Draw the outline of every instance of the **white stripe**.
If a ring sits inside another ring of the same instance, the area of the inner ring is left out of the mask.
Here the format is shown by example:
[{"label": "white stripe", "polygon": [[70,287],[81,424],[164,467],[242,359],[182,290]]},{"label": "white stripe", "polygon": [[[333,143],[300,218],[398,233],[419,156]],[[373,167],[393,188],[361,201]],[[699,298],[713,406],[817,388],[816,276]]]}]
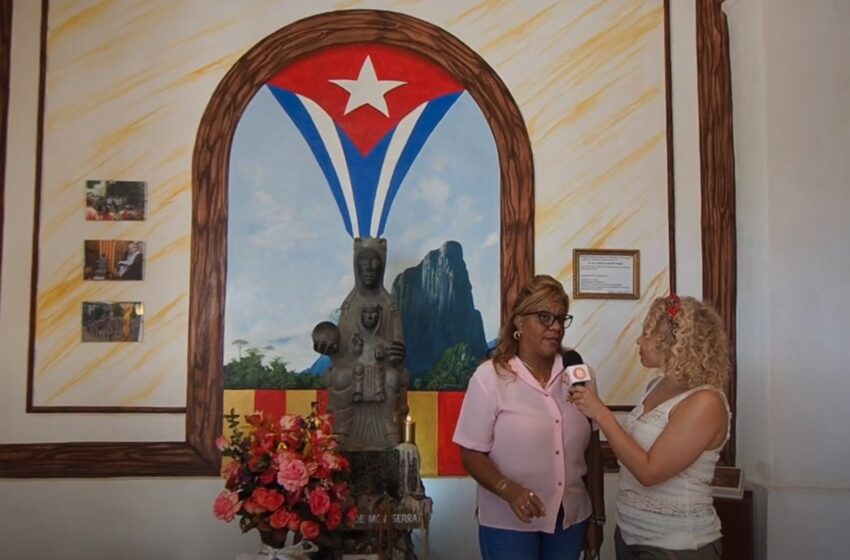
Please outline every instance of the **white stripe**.
[{"label": "white stripe", "polygon": [[317,104],[308,98],[298,95],[298,97],[311,117],[326,148],[339,181],[352,227],[352,236],[357,237],[361,236],[352,186],[344,151],[334,123],[330,116]]},{"label": "white stripe", "polygon": [[371,237],[377,237],[381,218],[388,193],[392,177],[401,154],[408,141],[411,133],[428,103],[423,103],[402,119],[396,128],[387,151],[380,173],[373,210],[371,222]]}]

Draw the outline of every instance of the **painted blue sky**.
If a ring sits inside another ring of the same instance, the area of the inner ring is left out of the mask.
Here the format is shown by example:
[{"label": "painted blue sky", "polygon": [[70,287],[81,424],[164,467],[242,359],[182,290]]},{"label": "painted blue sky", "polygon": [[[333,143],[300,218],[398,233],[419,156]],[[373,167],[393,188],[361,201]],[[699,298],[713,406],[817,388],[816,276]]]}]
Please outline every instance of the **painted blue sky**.
[{"label": "painted blue sky", "polygon": [[[352,243],[327,184],[305,141],[267,88],[262,88],[247,108],[237,128],[232,146],[229,186],[228,263],[225,327],[225,363],[238,354],[235,339],[243,339],[257,347],[274,346],[266,355],[282,357],[295,371],[309,367],[318,356],[312,349],[310,334],[315,323],[332,318],[353,284]],[[499,234],[499,167],[495,143],[486,120],[470,96],[464,92],[424,146],[403,183],[391,209],[384,234],[388,242],[388,262],[384,286],[390,291],[393,279],[405,268],[418,264],[428,251],[438,248],[448,239],[461,242],[472,285],[475,307],[481,311],[487,340],[495,338],[498,330],[500,293]]]}]

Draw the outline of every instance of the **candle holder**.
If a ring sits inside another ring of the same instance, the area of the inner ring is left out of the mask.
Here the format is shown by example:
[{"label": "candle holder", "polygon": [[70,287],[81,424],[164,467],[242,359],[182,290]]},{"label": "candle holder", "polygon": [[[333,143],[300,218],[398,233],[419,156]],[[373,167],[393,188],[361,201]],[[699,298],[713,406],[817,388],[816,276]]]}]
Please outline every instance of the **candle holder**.
[{"label": "candle holder", "polygon": [[409,415],[405,418],[404,429],[404,437],[403,442],[408,443],[415,445],[415,433],[416,423],[411,419],[413,418]]}]

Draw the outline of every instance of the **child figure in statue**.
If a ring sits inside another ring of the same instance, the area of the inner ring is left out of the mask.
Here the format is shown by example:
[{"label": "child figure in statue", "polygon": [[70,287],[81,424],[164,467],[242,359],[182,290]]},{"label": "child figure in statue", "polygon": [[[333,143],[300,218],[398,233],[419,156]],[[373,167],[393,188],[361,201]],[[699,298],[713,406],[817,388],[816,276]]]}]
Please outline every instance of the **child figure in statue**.
[{"label": "child figure in statue", "polygon": [[353,334],[352,347],[354,354],[361,357],[354,368],[354,387],[353,402],[371,401],[382,402],[386,401],[384,364],[385,352],[384,341],[378,336],[377,331],[381,318],[381,307],[377,305],[370,305],[362,308],[360,314],[361,319],[359,330]]},{"label": "child figure in statue", "polygon": [[320,323],[313,330],[314,350],[331,357],[332,364],[326,375],[328,390],[328,411],[335,416],[335,431],[343,448],[360,450],[392,448],[401,442],[401,425],[408,411],[407,400],[408,375],[404,367],[405,348],[401,315],[383,285],[386,257],[386,240],[381,238],[355,238],[354,243],[355,286],[343,302],[338,326],[327,322]]}]

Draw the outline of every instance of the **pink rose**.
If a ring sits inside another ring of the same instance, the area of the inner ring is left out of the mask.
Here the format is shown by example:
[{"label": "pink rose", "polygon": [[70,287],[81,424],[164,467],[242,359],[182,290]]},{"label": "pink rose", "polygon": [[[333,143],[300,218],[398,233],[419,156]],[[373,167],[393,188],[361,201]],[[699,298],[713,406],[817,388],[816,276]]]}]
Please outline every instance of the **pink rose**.
[{"label": "pink rose", "polygon": [[318,516],[322,515],[327,512],[330,506],[330,498],[326,490],[322,488],[319,488],[309,493],[308,498],[309,503],[312,513]]},{"label": "pink rose", "polygon": [[282,416],[279,422],[280,428],[284,431],[292,431],[296,430],[300,428],[300,420],[298,416],[292,415],[287,414]]},{"label": "pink rose", "polygon": [[269,520],[269,524],[276,529],[283,529],[288,528],[293,519],[298,517],[294,513],[289,511],[284,508],[281,508],[272,515]]},{"label": "pink rose", "polygon": [[351,506],[346,512],[346,520],[349,525],[354,525],[357,519],[358,515],[358,510],[356,506]]},{"label": "pink rose", "polygon": [[215,445],[219,451],[223,451],[224,449],[228,447],[228,439],[223,436],[218,436],[215,441]]},{"label": "pink rose", "polygon": [[214,514],[216,518],[229,522],[233,520],[235,516],[239,511],[242,505],[237,493],[226,490],[223,490],[217,497],[214,504]]},{"label": "pink rose", "polygon": [[291,492],[298,490],[306,485],[309,480],[309,476],[306,467],[302,461],[295,459],[286,462],[279,467],[277,478],[279,483],[287,490]]},{"label": "pink rose", "polygon": [[329,507],[326,517],[326,524],[329,530],[333,530],[341,523],[342,519],[342,506],[338,503],[332,503]]},{"label": "pink rose", "polygon": [[261,487],[256,489],[253,494],[252,499],[259,505],[269,511],[275,511],[283,505],[284,501],[284,497],[277,491],[270,489]]},{"label": "pink rose", "polygon": [[304,538],[309,539],[315,539],[319,535],[319,531],[320,527],[316,522],[310,521],[303,521],[300,525],[300,531]]},{"label": "pink rose", "polygon": [[292,531],[298,531],[300,526],[301,520],[297,513],[292,512],[288,522],[288,529]]}]

